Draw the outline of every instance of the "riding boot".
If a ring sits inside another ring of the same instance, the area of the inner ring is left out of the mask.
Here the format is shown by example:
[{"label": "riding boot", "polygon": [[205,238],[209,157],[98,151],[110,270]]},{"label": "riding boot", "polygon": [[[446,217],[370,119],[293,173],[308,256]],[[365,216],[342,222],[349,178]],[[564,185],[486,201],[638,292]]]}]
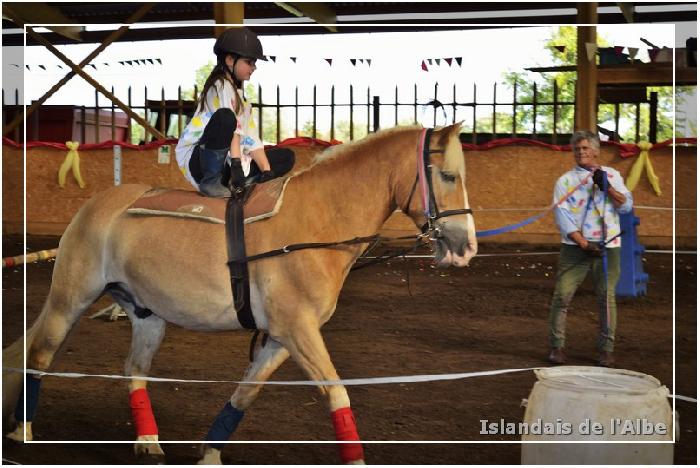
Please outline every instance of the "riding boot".
[{"label": "riding boot", "polygon": [[204,194],[211,197],[222,198],[230,197],[231,193],[221,182],[222,175],[228,150],[227,148],[218,150],[207,149],[203,146],[200,146],[199,159],[203,175],[199,183],[199,190]]}]

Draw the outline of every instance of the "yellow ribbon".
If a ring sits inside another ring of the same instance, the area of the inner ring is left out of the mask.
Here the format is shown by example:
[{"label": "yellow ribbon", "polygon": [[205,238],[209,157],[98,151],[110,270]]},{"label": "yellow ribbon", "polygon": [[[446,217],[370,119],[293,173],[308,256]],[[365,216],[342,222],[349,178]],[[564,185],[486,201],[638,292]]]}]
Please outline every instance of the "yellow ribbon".
[{"label": "yellow ribbon", "polygon": [[66,176],[69,169],[72,169],[72,173],[81,189],[85,187],[85,182],[84,182],[80,172],[80,158],[77,150],[79,146],[79,142],[66,141],[66,146],[69,150],[67,155],[59,170],[58,177],[59,187],[64,188],[66,180]]},{"label": "yellow ribbon", "polygon": [[632,167],[627,177],[626,184],[627,188],[631,191],[635,189],[639,181],[643,169],[646,168],[647,177],[657,196],[661,196],[661,190],[658,176],[655,174],[649,154],[649,150],[654,146],[648,142],[641,142],[637,145],[640,149],[640,153],[636,161]]}]

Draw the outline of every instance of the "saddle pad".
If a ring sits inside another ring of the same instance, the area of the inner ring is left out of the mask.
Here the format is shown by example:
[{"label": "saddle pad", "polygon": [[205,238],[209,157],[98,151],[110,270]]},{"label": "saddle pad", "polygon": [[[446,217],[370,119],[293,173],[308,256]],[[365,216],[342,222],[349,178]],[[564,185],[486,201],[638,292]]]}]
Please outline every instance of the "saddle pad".
[{"label": "saddle pad", "polygon": [[[228,198],[214,198],[205,196],[195,191],[172,189],[155,188],[145,193],[128,208],[127,212],[131,214],[154,216],[167,216],[198,219],[219,224],[225,224],[225,215]],[[265,183],[255,185],[244,206],[245,223],[249,223],[274,216],[280,209],[285,188],[291,178],[278,178]]]}]

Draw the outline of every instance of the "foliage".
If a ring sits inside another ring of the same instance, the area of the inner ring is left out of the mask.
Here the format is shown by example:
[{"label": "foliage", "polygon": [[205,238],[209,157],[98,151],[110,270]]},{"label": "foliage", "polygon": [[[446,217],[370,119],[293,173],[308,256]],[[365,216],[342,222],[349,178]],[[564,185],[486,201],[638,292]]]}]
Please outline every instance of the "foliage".
[{"label": "foliage", "polygon": [[[516,133],[533,133],[533,101],[534,91],[531,78],[528,72],[508,72],[503,75],[502,84],[511,89],[515,86],[518,105],[515,112]],[[544,78],[537,76],[534,80],[537,87],[537,103],[553,102],[555,86],[557,91],[557,102],[575,102],[576,72],[555,72]],[[553,32],[552,36],[545,43],[555,66],[576,64],[576,26],[561,26]],[[648,98],[651,92],[656,92],[658,97],[658,111],[657,142],[672,137],[673,104],[671,87],[648,87]],[[635,141],[636,104],[621,104],[619,110],[619,132],[623,141]],[[537,106],[537,133],[552,133],[554,126],[554,108],[550,105]],[[557,133],[569,133],[573,131],[574,115],[574,106],[566,105],[557,107]],[[615,127],[615,106],[610,104],[600,104],[598,114],[598,124],[612,131]],[[496,116],[496,133],[511,133],[513,129],[513,113],[498,112]],[[639,136],[641,140],[648,139],[649,121],[649,104],[641,104],[640,109]],[[477,120],[477,131],[492,132],[492,123],[491,116]],[[681,92],[676,95],[677,107],[685,98],[687,88],[677,88]],[[597,37],[598,47],[609,47],[606,38]],[[564,46],[564,51],[560,52],[553,46]]]}]

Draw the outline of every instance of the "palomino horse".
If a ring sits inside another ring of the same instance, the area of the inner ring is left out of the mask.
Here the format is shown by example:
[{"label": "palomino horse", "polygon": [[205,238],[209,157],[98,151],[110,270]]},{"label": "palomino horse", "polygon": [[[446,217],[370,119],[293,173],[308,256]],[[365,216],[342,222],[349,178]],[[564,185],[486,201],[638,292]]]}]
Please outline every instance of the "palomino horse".
[{"label": "palomino horse", "polygon": [[[133,216],[125,210],[152,187],[140,185],[122,185],[98,194],[80,209],[61,238],[50,291],[39,318],[27,332],[27,368],[46,372],[67,335],[83,312],[106,291],[111,291],[132,321],[132,344],[124,370],[128,376],[132,414],[138,437],[135,449],[138,455],[163,457],[145,380],[164,335],[166,321],[201,332],[241,329],[234,307],[227,265],[225,232],[223,225],[181,218]],[[458,124],[429,132],[418,127],[391,128],[354,143],[337,146],[321,154],[310,168],[293,177],[287,186],[282,207],[275,216],[246,226],[246,248],[249,256],[297,243],[337,241],[374,234],[398,206],[419,226],[427,224],[435,247],[435,262],[440,266],[466,266],[477,251],[475,228],[465,188],[465,169]],[[349,398],[332,363],[319,328],[333,316],[343,282],[367,243],[298,251],[249,263],[252,311],[257,326],[271,337],[256,353],[242,380],[249,382],[239,385],[212,425],[204,443],[202,463],[221,463],[220,451],[271,374],[290,356],[312,381],[318,381],[331,413],[343,463],[363,463],[364,455],[359,440]],[[32,437],[31,422],[38,398],[40,377],[26,375],[26,414],[22,394],[22,372],[4,372],[3,417],[11,420],[14,407],[19,423],[9,437],[18,440]],[[22,368],[22,340],[5,350],[5,367]],[[144,317],[143,309],[153,312]]]}]

